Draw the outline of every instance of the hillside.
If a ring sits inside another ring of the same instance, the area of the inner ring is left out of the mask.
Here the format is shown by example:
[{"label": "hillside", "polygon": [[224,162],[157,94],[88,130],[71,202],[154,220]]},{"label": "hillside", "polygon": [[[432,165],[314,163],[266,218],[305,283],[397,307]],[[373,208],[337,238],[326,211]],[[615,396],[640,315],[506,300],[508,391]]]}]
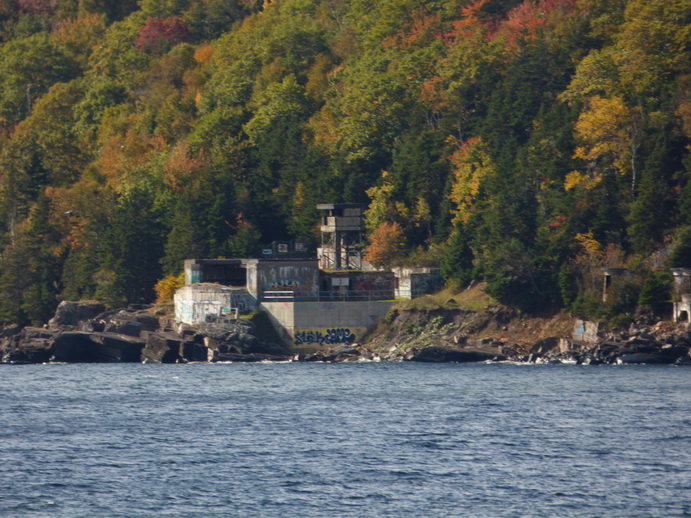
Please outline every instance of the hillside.
[{"label": "hillside", "polygon": [[410,351],[435,346],[499,352],[494,343],[515,344],[527,351],[539,340],[550,337],[571,338],[575,318],[563,312],[542,316],[530,316],[498,303],[485,294],[486,283],[480,283],[456,294],[448,290],[434,295],[399,303],[392,309],[387,318],[366,340],[366,348],[381,354],[395,353],[404,355]]},{"label": "hillside", "polygon": [[[111,307],[154,301],[158,288],[172,287],[186,257],[253,257],[274,240],[298,240],[316,253],[319,203],[353,202],[366,204],[367,258],[378,265],[438,266],[450,288],[481,280],[495,301],[527,314],[567,310],[585,317],[625,321],[639,304],[653,305],[670,299],[666,266],[691,266],[691,98],[691,11],[686,0],[232,0],[1,0],[0,5],[0,324],[39,325],[51,318],[59,300],[95,299]],[[630,279],[606,305],[600,301],[601,267],[627,267]]]}]

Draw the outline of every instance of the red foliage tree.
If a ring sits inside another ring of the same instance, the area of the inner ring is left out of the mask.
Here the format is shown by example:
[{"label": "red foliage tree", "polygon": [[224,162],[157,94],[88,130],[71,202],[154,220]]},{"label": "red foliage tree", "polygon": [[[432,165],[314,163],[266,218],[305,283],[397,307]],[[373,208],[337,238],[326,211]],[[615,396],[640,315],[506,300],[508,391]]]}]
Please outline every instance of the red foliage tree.
[{"label": "red foliage tree", "polygon": [[163,54],[174,45],[189,40],[190,34],[185,21],[178,17],[153,17],[148,19],[147,23],[139,31],[138,36],[135,41],[135,46],[139,51],[158,55]]}]

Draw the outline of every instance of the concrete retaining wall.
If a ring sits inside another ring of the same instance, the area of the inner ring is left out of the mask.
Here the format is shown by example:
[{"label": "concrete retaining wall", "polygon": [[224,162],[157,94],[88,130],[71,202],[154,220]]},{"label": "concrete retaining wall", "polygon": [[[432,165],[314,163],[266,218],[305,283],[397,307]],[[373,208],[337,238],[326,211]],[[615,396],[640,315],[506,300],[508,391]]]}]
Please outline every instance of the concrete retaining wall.
[{"label": "concrete retaining wall", "polygon": [[374,329],[379,321],[386,313],[393,303],[392,301],[339,301],[337,302],[265,302],[261,305],[269,314],[286,343],[298,347],[302,346],[323,347],[333,345],[354,343],[362,340],[368,332]]}]

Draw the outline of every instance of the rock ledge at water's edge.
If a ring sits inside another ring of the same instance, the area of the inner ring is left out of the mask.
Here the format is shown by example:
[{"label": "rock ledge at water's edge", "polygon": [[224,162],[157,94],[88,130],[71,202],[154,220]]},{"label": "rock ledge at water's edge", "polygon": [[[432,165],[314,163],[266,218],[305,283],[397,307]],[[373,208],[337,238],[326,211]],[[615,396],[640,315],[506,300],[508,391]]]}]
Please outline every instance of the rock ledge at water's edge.
[{"label": "rock ledge at water's edge", "polygon": [[[547,318],[529,318],[509,308],[498,306],[490,306],[478,311],[460,308],[409,309],[393,309],[387,317],[386,321],[367,343],[367,347],[384,360],[405,360],[431,362],[473,362],[490,360],[541,363],[616,364],[664,364],[691,365],[691,332],[688,325],[661,321],[655,322],[642,318],[624,330],[602,330],[596,323],[583,322],[563,313]],[[589,332],[575,333],[586,328]]]},{"label": "rock ledge at water's edge", "polygon": [[134,362],[157,363],[294,361],[316,362],[392,361],[455,362],[509,361],[538,363],[623,364],[664,364],[691,365],[691,333],[686,324],[640,321],[625,330],[601,331],[596,324],[588,323],[590,333],[573,336],[578,322],[570,316],[562,314],[549,318],[527,318],[509,308],[492,306],[477,311],[461,308],[393,309],[366,343],[337,346],[299,355],[267,337],[268,322],[256,324],[250,320],[234,319],[195,326],[177,323],[169,317],[170,308],[132,305],[128,308],[106,311],[101,304],[61,302],[55,316],[45,327],[7,328],[0,332],[0,358],[3,363],[92,362]]},{"label": "rock ledge at water's edge", "polygon": [[172,363],[232,361],[285,361],[291,358],[291,353],[281,345],[259,340],[256,335],[256,326],[250,320],[238,319],[221,323],[212,323],[195,326],[177,323],[167,316],[168,312],[163,308],[133,305],[127,308],[107,311],[99,304],[71,302],[64,301],[59,306],[53,319],[43,328],[30,327],[5,329],[0,334],[0,354],[3,363],[37,363],[54,362],[87,363],[139,362],[152,363]]}]

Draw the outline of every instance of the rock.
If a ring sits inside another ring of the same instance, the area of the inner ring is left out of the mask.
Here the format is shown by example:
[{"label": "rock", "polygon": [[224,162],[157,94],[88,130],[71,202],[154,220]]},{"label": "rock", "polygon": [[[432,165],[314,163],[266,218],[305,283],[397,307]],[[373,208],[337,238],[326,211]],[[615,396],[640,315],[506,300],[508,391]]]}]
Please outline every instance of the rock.
[{"label": "rock", "polygon": [[213,360],[215,362],[233,362],[248,363],[268,361],[289,361],[291,356],[279,356],[260,354],[238,354],[226,353],[217,355]]},{"label": "rock", "polygon": [[2,360],[11,363],[44,363],[49,361],[52,355],[53,339],[54,333],[43,328],[26,327],[9,339],[6,344]]},{"label": "rock", "polygon": [[140,337],[145,332],[152,332],[157,331],[160,327],[159,319],[147,313],[128,310],[115,310],[102,313],[84,326],[82,330],[101,332],[106,332],[136,337]]},{"label": "rock", "polygon": [[238,333],[237,340],[238,344],[246,348],[251,348],[257,345],[260,341],[256,337],[250,334],[244,333]]},{"label": "rock", "polygon": [[320,350],[311,355],[307,355],[303,360],[307,362],[316,362],[320,361],[327,362],[335,362],[352,361],[361,357],[361,353],[357,348],[346,344]]},{"label": "rock", "polygon": [[142,326],[138,322],[129,321],[123,322],[107,324],[104,329],[104,332],[119,334],[127,336],[135,337],[139,337],[142,330]]},{"label": "rock", "polygon": [[5,327],[0,330],[0,338],[9,338],[15,336],[21,332],[22,328],[16,325],[11,325],[6,327]]},{"label": "rock", "polygon": [[209,362],[214,356],[212,351],[201,343],[186,341],[182,342],[182,356],[186,361],[193,362]]},{"label": "rock", "polygon": [[673,361],[681,357],[688,356],[690,350],[686,347],[680,346],[673,346],[663,346],[657,353],[658,355],[669,358]]},{"label": "rock", "polygon": [[103,304],[97,303],[62,301],[59,305],[53,318],[48,323],[48,328],[57,328],[63,326],[68,326],[77,327],[80,323],[91,319],[104,312],[105,308]]},{"label": "rock", "polygon": [[3,348],[2,361],[12,363],[44,363],[49,361],[52,355],[52,342],[55,332],[42,328],[26,327],[19,332],[8,338],[3,338]]},{"label": "rock", "polygon": [[456,363],[479,362],[490,360],[504,360],[504,356],[499,356],[489,353],[478,351],[469,351],[453,349],[441,347],[430,347],[421,350],[411,357],[409,361],[426,362],[452,362]]},{"label": "rock", "polygon": [[531,353],[544,354],[551,351],[559,346],[559,338],[555,337],[549,337],[541,339],[534,343],[530,350]]},{"label": "rock", "polygon": [[282,346],[278,344],[272,343],[264,343],[257,340],[253,345],[245,349],[244,352],[247,354],[263,354],[279,356],[283,356],[289,354],[289,351]]},{"label": "rock", "polygon": [[623,364],[666,364],[673,363],[675,359],[668,359],[670,358],[658,354],[646,353],[635,353],[631,354],[623,354],[617,357],[616,363]]},{"label": "rock", "polygon": [[67,331],[57,335],[53,342],[53,360],[59,362],[82,363],[92,363],[137,362],[141,361],[141,351],[144,345],[142,341],[132,337],[108,333],[90,333],[75,331]]},{"label": "rock", "polygon": [[141,352],[142,360],[146,363],[182,363],[184,360],[180,352],[182,340],[176,337],[157,334],[153,334],[148,337],[144,347]]}]

